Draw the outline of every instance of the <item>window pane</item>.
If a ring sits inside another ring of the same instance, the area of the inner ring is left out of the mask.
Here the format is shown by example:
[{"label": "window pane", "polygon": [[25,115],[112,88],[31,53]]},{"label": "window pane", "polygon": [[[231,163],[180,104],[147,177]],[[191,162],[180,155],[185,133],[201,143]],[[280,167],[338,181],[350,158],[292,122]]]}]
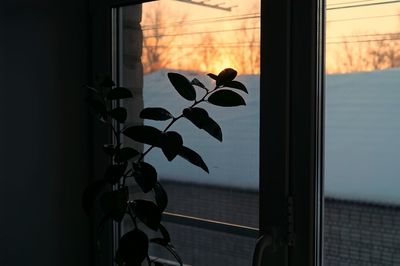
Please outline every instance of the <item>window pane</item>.
[{"label": "window pane", "polygon": [[400,180],[399,176],[400,166],[398,159],[400,155],[400,42],[399,38],[400,4],[387,1],[349,1],[329,0],[327,5],[326,69],[325,164],[325,265],[400,265]]},{"label": "window pane", "polygon": [[[135,124],[144,124],[163,130],[171,121],[143,121],[137,118],[141,109],[145,107],[161,107],[167,109],[174,117],[178,117],[184,108],[189,107],[192,103],[181,97],[168,80],[168,73],[173,72],[180,73],[190,80],[197,79],[210,89],[215,88],[215,82],[207,76],[207,72],[217,74],[226,67],[236,69],[238,73],[236,80],[242,82],[247,88],[249,94],[236,90],[246,101],[246,106],[224,108],[205,103],[195,106],[206,109],[209,115],[221,127],[223,139],[222,143],[205,130],[200,129],[185,118],[179,119],[169,130],[178,132],[183,136],[184,145],[195,151],[201,156],[208,167],[209,173],[178,156],[172,162],[168,162],[160,148],[151,149],[144,161],[156,166],[158,177],[168,194],[169,200],[167,212],[255,228],[258,226],[259,134],[259,73],[260,19],[259,0],[243,1],[230,1],[225,4],[213,0],[194,5],[192,1],[174,1],[162,0],[141,5],[119,8],[114,37],[116,53],[114,60],[115,75],[119,77],[120,85],[133,89],[134,101],[129,103],[129,122]],[[220,265],[228,262],[229,265],[250,265],[255,239],[208,229],[165,223],[171,234],[173,243],[187,265]],[[173,261],[173,257],[152,248],[153,256],[160,256]],[[206,93],[204,89],[196,87],[198,99]],[[138,197],[140,188],[132,186],[133,197]],[[137,145],[137,148],[145,151],[150,147]],[[127,221],[123,230],[129,230],[129,221]]]},{"label": "window pane", "polygon": [[[217,74],[224,68],[229,67],[236,69],[239,74],[238,80],[244,83],[248,88],[250,94],[240,93],[247,100],[247,107],[223,108],[203,103],[199,107],[206,108],[210,116],[221,126],[224,141],[221,143],[206,132],[197,128],[185,118],[180,120],[170,129],[181,132],[186,146],[198,152],[203,158],[209,169],[209,174],[180,158],[168,162],[160,150],[153,150],[147,160],[158,166],[159,177],[166,182],[177,182],[179,189],[174,191],[177,199],[171,198],[170,206],[187,214],[213,219],[221,211],[231,212],[232,218],[225,216],[224,221],[232,223],[239,206],[230,202],[229,197],[234,198],[236,191],[252,191],[255,198],[258,187],[259,75],[259,9],[256,0],[252,5],[231,1],[228,6],[239,5],[230,12],[173,1],[160,1],[143,5],[142,27],[143,31],[143,51],[142,60],[144,68],[143,100],[145,107],[162,106],[176,116],[192,103],[179,96],[168,81],[167,72],[177,72],[183,74],[190,80],[197,78],[209,88],[213,88],[213,81],[205,75],[210,72]],[[206,188],[221,187],[226,193],[217,193],[211,198]],[[146,120],[145,124],[163,128],[167,124]],[[246,216],[257,216],[257,206],[253,207],[254,213],[246,213]],[[205,192],[194,195],[197,187]],[[200,89],[196,92],[203,96],[205,92]],[[246,225],[257,226],[253,223]],[[185,201],[179,200],[186,197]]]}]

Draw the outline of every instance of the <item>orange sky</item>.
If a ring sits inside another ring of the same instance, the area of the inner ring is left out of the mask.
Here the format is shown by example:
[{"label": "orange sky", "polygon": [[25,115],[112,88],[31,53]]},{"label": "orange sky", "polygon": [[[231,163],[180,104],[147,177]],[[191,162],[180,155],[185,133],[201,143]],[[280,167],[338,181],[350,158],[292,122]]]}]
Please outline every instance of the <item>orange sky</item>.
[{"label": "orange sky", "polygon": [[[400,14],[400,3],[366,7],[335,10],[327,11],[327,67],[329,68],[339,64],[336,53],[340,52],[340,46],[331,43],[333,42],[341,42],[343,36],[348,36],[364,34],[389,33],[400,32],[400,18],[392,15]],[[223,11],[205,7],[201,7],[172,0],[160,0],[159,3],[155,2],[146,3],[143,7],[143,25],[148,25],[146,18],[146,12],[148,12],[158,5],[162,5],[164,13],[166,13],[170,22],[177,21],[186,16],[186,20],[203,20],[209,18],[216,18],[254,13],[259,13],[260,0],[234,0],[226,1],[224,6],[237,6],[230,12]],[[247,27],[258,27],[260,22],[254,19],[213,23],[194,23],[187,26],[182,26],[174,28],[170,28],[168,32],[179,30],[182,32],[195,32],[231,29],[242,27],[244,22],[247,22]],[[177,60],[171,63],[169,67],[178,67],[182,65],[182,61],[186,60],[185,50],[190,52],[185,46],[192,44],[202,44],[201,38],[204,34],[173,37],[173,41],[174,45],[181,47],[173,52]],[[242,47],[249,41],[240,39],[238,31],[212,33],[214,43],[229,45],[236,43]],[[240,68],[241,63],[233,58],[219,56],[213,59],[212,71],[228,66]],[[383,0],[366,1],[344,0],[332,0],[327,2],[328,8],[343,5],[360,4],[374,2],[385,1]],[[387,16],[391,17],[385,17],[354,20],[354,18],[366,17]],[[208,3],[220,3],[225,1],[210,0]],[[200,64],[197,67],[205,71],[205,66]],[[222,54],[224,49],[228,52],[232,51],[221,47]],[[339,21],[337,20],[351,19],[347,21]],[[189,54],[188,57],[193,56],[193,54]],[[258,33],[257,29],[252,30]],[[150,33],[145,31],[145,35]]]}]

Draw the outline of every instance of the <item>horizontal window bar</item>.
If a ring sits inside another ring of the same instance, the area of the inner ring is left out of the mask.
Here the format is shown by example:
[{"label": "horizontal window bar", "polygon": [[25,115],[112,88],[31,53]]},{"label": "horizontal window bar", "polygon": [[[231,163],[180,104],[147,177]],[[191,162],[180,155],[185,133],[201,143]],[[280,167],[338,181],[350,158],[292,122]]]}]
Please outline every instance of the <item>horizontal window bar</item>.
[{"label": "horizontal window bar", "polygon": [[[150,257],[151,261],[156,261],[162,263],[164,264],[162,265],[171,266],[180,266],[180,264],[177,262],[170,260],[162,258],[151,256]],[[193,265],[186,264],[181,265],[183,266],[191,266]]]},{"label": "horizontal window bar", "polygon": [[221,232],[253,238],[259,238],[259,229],[257,228],[239,225],[222,222],[211,220],[195,217],[188,216],[179,214],[164,212],[163,215],[163,221],[167,222],[172,223],[195,227],[203,229],[216,231]]},{"label": "horizontal window bar", "polygon": [[111,3],[111,7],[121,7],[125,6],[134,5],[143,4],[143,3],[156,1],[158,0],[112,0]]}]

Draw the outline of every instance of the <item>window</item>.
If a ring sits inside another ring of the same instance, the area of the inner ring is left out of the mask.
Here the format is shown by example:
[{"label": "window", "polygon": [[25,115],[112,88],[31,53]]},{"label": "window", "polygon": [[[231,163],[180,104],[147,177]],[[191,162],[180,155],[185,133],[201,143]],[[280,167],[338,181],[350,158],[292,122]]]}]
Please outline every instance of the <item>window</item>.
[{"label": "window", "polygon": [[[323,46],[321,42],[323,34],[323,2],[314,0],[306,1],[262,1],[261,7],[260,68],[260,100],[259,166],[260,170],[259,181],[259,207],[256,214],[260,235],[272,237],[272,243],[261,254],[262,263],[277,265],[321,265],[321,251],[322,189],[321,147],[322,103],[322,72]],[[113,57],[114,63],[114,74],[120,84],[139,84],[138,89],[133,91],[136,95],[142,95],[141,87],[143,72],[149,69],[143,64],[143,69],[131,63],[139,58],[132,46],[124,39],[136,44],[143,42],[140,38],[123,38],[123,31],[132,33],[140,28],[139,23],[145,17],[137,10],[131,10],[141,16],[141,20],[130,21],[125,18],[123,9],[130,9],[135,2],[110,0],[111,4],[104,8],[107,18],[114,23],[114,46],[117,57]],[[192,226],[187,232],[192,233],[196,231],[195,227],[201,223],[200,229],[214,232],[220,239],[223,233],[217,231],[217,227],[225,229],[229,227],[213,222],[221,218],[189,213],[190,218],[170,216],[170,221],[176,223],[179,233],[184,232],[181,228]],[[110,60],[103,57],[95,58],[94,71],[105,71],[112,65]],[[243,252],[243,260],[237,262],[249,264],[254,246],[250,248],[236,247],[238,251]],[[254,232],[252,223],[238,228],[240,232]],[[176,43],[180,46],[179,51],[190,49],[187,44],[198,44],[191,39],[190,43]],[[232,244],[241,242],[230,232],[232,239],[226,247],[231,250]],[[223,46],[239,45],[229,40],[217,40],[216,43],[224,42]],[[134,107],[138,112],[146,101],[139,100]],[[94,31],[95,36],[103,35],[104,44],[110,35]],[[97,44],[102,47],[96,52],[108,52],[107,45]],[[193,219],[192,215],[198,215],[207,221]],[[255,42],[251,41],[243,41],[240,45],[250,45]],[[200,186],[188,183],[195,192]],[[203,224],[212,225],[212,230],[204,229]],[[95,21],[105,19],[95,13]],[[188,252],[196,255],[196,249],[191,247]],[[177,187],[177,180],[172,179],[171,186]],[[170,1],[176,4],[189,4],[176,2],[193,2],[191,1]],[[135,69],[139,75],[128,74]],[[124,29],[123,24],[135,26]],[[204,51],[211,47],[201,45]],[[244,223],[228,220],[224,222],[237,223]],[[190,28],[188,33],[198,31]],[[233,1],[229,1],[225,6],[230,6]],[[230,195],[239,192],[231,190]],[[212,0],[207,3],[219,4]],[[153,48],[154,44],[150,43],[148,47]],[[182,25],[181,32],[186,32]],[[222,62],[223,65],[233,62]],[[208,220],[215,220],[210,224]],[[204,70],[213,66],[204,67]],[[111,20],[110,13],[114,15]]]},{"label": "window", "polygon": [[325,250],[325,265],[399,265],[400,230],[399,166],[397,162],[400,154],[399,146],[400,123],[398,119],[400,112],[399,104],[400,66],[400,42],[398,37],[400,6],[398,2],[378,1],[336,1],[332,0],[327,2],[326,70],[325,145]]},{"label": "window", "polygon": [[[204,131],[197,128],[189,120],[181,119],[170,128],[183,135],[184,145],[196,151],[202,156],[208,167],[210,174],[193,166],[180,157],[168,162],[160,150],[153,149],[145,160],[156,167],[159,179],[168,193],[169,199],[165,224],[173,238],[173,242],[185,263],[189,265],[218,265],[225,263],[232,265],[250,265],[258,232],[259,140],[259,76],[260,18],[259,1],[250,2],[232,1],[225,5],[214,5],[211,0],[208,4],[196,5],[188,1],[158,1],[144,4],[121,7],[113,10],[114,32],[114,74],[120,85],[130,88],[134,94],[134,100],[126,105],[130,110],[131,123],[142,123],[162,129],[169,123],[149,120],[142,121],[138,119],[139,110],[146,107],[164,107],[176,117],[190,104],[175,91],[169,81],[166,73],[175,72],[185,75],[189,80],[196,78],[210,88],[213,84],[207,73],[217,74],[225,68],[230,67],[236,69],[239,74],[238,80],[246,85],[248,93],[240,92],[247,102],[247,106],[232,108],[223,108],[206,104],[201,105],[222,128],[222,143]],[[173,261],[173,257],[153,246],[152,256]],[[203,96],[204,90],[200,88],[197,93]],[[128,220],[126,229],[130,226]],[[149,147],[140,147],[145,150]]]}]

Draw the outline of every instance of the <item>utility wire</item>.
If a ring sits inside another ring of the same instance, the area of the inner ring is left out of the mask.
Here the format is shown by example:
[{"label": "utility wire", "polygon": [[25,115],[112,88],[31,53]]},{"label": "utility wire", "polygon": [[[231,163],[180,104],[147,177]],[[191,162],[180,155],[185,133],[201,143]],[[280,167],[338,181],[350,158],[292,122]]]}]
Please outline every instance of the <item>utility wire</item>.
[{"label": "utility wire", "polygon": [[384,33],[366,34],[356,35],[340,36],[336,36],[328,37],[327,39],[347,38],[351,38],[368,37],[387,36],[399,36],[400,34],[400,32],[394,32],[392,33]]},{"label": "utility wire", "polygon": [[[230,48],[249,47],[260,47],[260,44],[255,44],[251,45],[221,45],[217,47],[212,45],[208,46],[207,45],[189,46],[177,46],[159,47],[161,48],[180,49],[191,49],[210,48],[214,48],[217,50],[221,48]],[[143,48],[145,49],[149,46],[145,46]]]},{"label": "utility wire", "polygon": [[343,6],[337,7],[327,7],[326,10],[336,10],[352,8],[366,7],[371,6],[381,5],[392,4],[399,3],[400,1],[398,0],[393,0],[395,1],[391,1],[379,2],[366,4],[350,5]]},{"label": "utility wire", "polygon": [[363,17],[359,17],[343,19],[328,20],[327,23],[336,22],[343,22],[347,21],[362,20],[366,19],[381,18],[386,18],[398,16],[400,17],[400,14],[388,14],[388,15],[370,16]]},{"label": "utility wire", "polygon": [[[200,43],[194,44],[176,45],[166,46],[168,45],[158,46],[144,46],[144,48],[153,48],[157,47],[162,48],[175,48],[179,49],[184,48],[189,48],[193,49],[198,48],[215,48],[217,49],[223,47],[223,48],[232,47],[259,47],[261,43],[257,42],[255,43],[243,42],[234,42],[230,43],[226,43],[204,44]],[[373,42],[393,41],[400,40],[400,37],[391,37],[393,38],[371,39],[362,40],[344,41],[336,41],[326,42],[326,44],[337,44],[352,43]]]},{"label": "utility wire", "polygon": [[378,42],[391,41],[400,40],[400,37],[395,37],[397,38],[391,38],[375,39],[363,40],[347,41],[328,42],[325,43],[327,44],[338,44],[351,43],[355,43],[372,42]]},{"label": "utility wire", "polygon": [[145,45],[145,47],[153,48],[154,47],[159,47],[163,48],[172,47],[190,47],[209,46],[215,46],[216,48],[220,46],[221,45],[241,45],[250,44],[248,45],[254,44],[258,44],[261,42],[258,40],[253,41],[255,42],[246,41],[248,42],[232,42],[206,43],[191,43],[185,44],[187,43],[181,44],[162,45]]},{"label": "utility wire", "polygon": [[241,28],[229,29],[219,30],[207,31],[189,32],[174,34],[162,34],[158,35],[146,36],[144,37],[145,39],[150,38],[170,37],[175,36],[182,36],[193,35],[211,33],[216,33],[227,32],[240,31],[247,30],[260,29],[260,27],[249,27],[245,28]]},{"label": "utility wire", "polygon": [[[201,49],[210,48],[214,48],[217,50],[223,48],[245,48],[243,47],[251,48],[255,48],[260,47],[260,44],[255,44],[257,45],[222,45],[217,47],[213,46],[178,46],[180,47],[174,46],[168,48],[173,49],[177,49],[181,50],[186,49]],[[146,48],[145,46],[142,48]]]},{"label": "utility wire", "polygon": [[144,31],[152,30],[156,29],[173,28],[182,27],[182,24],[187,25],[188,25],[209,24],[214,23],[230,21],[235,21],[244,20],[255,19],[260,18],[260,15],[255,15],[257,16],[252,16],[236,18],[226,19],[220,19],[211,21],[202,21],[190,23],[182,22],[184,23],[177,25],[179,24],[167,26],[158,26],[160,27],[154,26],[152,27],[148,26],[144,28],[141,29]]},{"label": "utility wire", "polygon": [[[176,27],[180,27],[183,25],[181,24],[190,25],[214,23],[228,21],[232,21],[261,18],[260,13],[250,13],[238,15],[217,17],[192,20],[187,21],[183,20],[169,23],[153,24],[142,25],[142,30],[144,31],[158,29],[167,28],[172,27],[172,28]],[[396,0],[397,1],[390,1],[369,3],[369,4],[347,6],[331,7],[329,6],[336,5],[340,5],[338,4],[332,4],[328,6],[327,10],[335,10],[349,8],[361,7],[375,5],[390,4],[399,3],[400,1]],[[344,19],[330,20],[326,22],[338,22],[347,21],[360,20],[374,18],[383,18],[390,17],[399,16],[400,14],[390,14],[388,15],[372,16],[364,17],[360,17]],[[374,0],[364,0],[362,1],[358,1],[346,2],[348,3],[352,3],[372,1]],[[341,4],[345,3],[340,3]]]},{"label": "utility wire", "polygon": [[[209,43],[211,44],[203,43],[191,43],[187,44],[165,45],[144,45],[144,48],[202,48],[214,48],[218,49],[220,47],[243,47],[260,46],[260,42],[261,41],[257,40],[253,42],[247,41],[249,42],[231,42]],[[328,44],[354,43],[361,42],[385,41],[394,40],[399,40],[400,36],[400,32],[396,32],[394,33],[372,34],[359,35],[347,36],[337,36],[328,38],[326,39],[348,38],[371,37],[387,36],[389,38],[377,39],[356,40],[348,41],[339,41],[325,42]]]},{"label": "utility wire", "polygon": [[155,27],[168,26],[175,25],[190,24],[199,22],[204,23],[217,21],[226,19],[230,19],[248,17],[256,16],[260,17],[260,13],[259,12],[257,13],[251,13],[243,14],[228,16],[215,17],[198,19],[190,20],[182,20],[173,22],[169,22],[156,24],[150,25],[152,24],[142,25],[142,28]]},{"label": "utility wire", "polygon": [[347,4],[361,3],[372,2],[372,1],[376,2],[376,0],[360,0],[358,1],[350,1],[346,2],[334,3],[329,4],[328,6],[346,5]]},{"label": "utility wire", "polygon": [[[260,18],[260,15],[256,15],[252,16],[236,18],[228,18],[220,17],[220,19],[211,20],[203,21],[183,21],[172,23],[168,26],[159,26],[164,24],[145,25],[141,26],[143,31],[158,29],[169,28],[182,27],[182,24],[194,25],[199,24],[217,23],[218,22],[231,21],[240,20],[253,19]],[[386,18],[400,16],[400,14],[388,14],[386,15],[370,16],[341,19],[328,20],[327,22],[329,23],[334,22],[343,22],[348,21],[361,20],[379,18]]]}]

